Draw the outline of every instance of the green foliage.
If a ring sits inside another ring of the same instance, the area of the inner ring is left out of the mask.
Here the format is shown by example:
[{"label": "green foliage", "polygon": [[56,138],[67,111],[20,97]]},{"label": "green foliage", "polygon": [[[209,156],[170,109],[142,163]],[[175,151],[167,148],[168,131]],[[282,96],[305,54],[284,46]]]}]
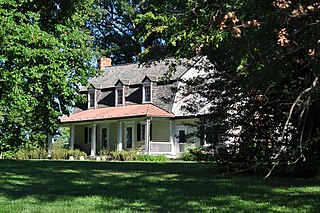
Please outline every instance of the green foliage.
[{"label": "green foliage", "polygon": [[51,159],[58,160],[64,159],[68,159],[69,155],[69,149],[59,146],[55,145],[57,146],[53,146],[51,152]]},{"label": "green foliage", "polygon": [[216,158],[216,151],[213,149],[211,148],[197,147],[195,148],[191,148],[186,151],[182,153],[181,159],[184,161],[200,161],[211,162],[215,162]]},{"label": "green foliage", "polygon": [[87,156],[88,155],[84,152],[79,150],[80,149],[75,149],[73,150],[68,150],[68,156],[73,156],[75,160],[79,160],[81,158],[79,157],[83,157],[86,158]]},{"label": "green foliage", "polygon": [[2,152],[1,155],[2,159],[5,159],[10,160],[15,159],[15,152],[13,151],[5,151],[7,152]]},{"label": "green foliage", "polygon": [[100,156],[110,156],[112,151],[109,149],[102,149],[104,150],[100,150],[99,153]]},{"label": "green foliage", "polygon": [[314,149],[317,153],[310,152],[309,147],[318,147],[317,130],[320,126],[318,115],[320,111],[319,92],[320,58],[319,39],[320,35],[319,14],[319,3],[315,1],[296,2],[284,1],[235,1],[229,2],[208,0],[192,1],[149,1],[144,4],[141,11],[136,20],[145,50],[140,56],[141,60],[160,59],[173,56],[177,58],[186,57],[205,56],[206,64],[199,60],[195,67],[208,73],[187,81],[182,93],[186,96],[196,94],[198,98],[190,98],[186,101],[184,109],[192,113],[198,112],[203,106],[210,106],[211,115],[203,116],[200,123],[205,127],[204,133],[213,138],[214,143],[230,143],[216,156],[221,158],[214,161],[232,165],[234,170],[239,170],[258,166],[271,167],[276,164],[291,164],[297,160],[301,161],[305,157],[319,166],[319,162],[314,160],[314,156],[319,155],[318,149]]},{"label": "green foliage", "polygon": [[48,154],[45,149],[41,148],[21,148],[15,153],[14,158],[18,160],[36,159],[46,159]]},{"label": "green foliage", "polygon": [[143,155],[138,155],[137,160],[137,161],[141,161],[156,162],[165,162],[170,160],[165,156],[163,155],[153,155],[141,154]]},{"label": "green foliage", "polygon": [[44,146],[47,134],[55,134],[57,127],[57,118],[63,114],[69,114],[69,108],[75,106],[75,102],[84,101],[76,93],[79,89],[79,85],[86,85],[88,77],[93,77],[97,72],[91,65],[93,55],[92,46],[92,40],[86,27],[86,21],[92,12],[93,0],[57,1],[53,0],[45,1],[33,1],[23,0],[1,1],[0,6],[0,108],[0,151],[11,150],[29,143]]},{"label": "green foliage", "polygon": [[112,160],[117,161],[134,161],[136,160],[138,155],[136,150],[132,150],[128,151],[124,150],[119,151],[118,150],[110,152],[110,157],[111,155]]},{"label": "green foliage", "polygon": [[124,0],[113,1],[107,0],[95,0],[96,13],[90,21],[90,26],[93,35],[96,39],[94,42],[95,47],[101,56],[108,56],[112,58],[112,64],[119,64],[137,61],[137,56],[141,51],[142,48],[137,35],[138,30],[135,25],[134,20],[139,10],[139,4],[143,3],[139,0],[134,0],[130,1]]},{"label": "green foliage", "polygon": [[195,161],[196,159],[196,157],[188,151],[186,151],[182,153],[181,156],[181,160],[186,161]]}]

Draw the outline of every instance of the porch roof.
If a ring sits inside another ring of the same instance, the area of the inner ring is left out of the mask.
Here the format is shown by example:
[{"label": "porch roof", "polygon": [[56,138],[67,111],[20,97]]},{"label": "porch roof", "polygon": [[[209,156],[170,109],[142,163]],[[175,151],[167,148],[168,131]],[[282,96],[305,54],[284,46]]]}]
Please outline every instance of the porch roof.
[{"label": "porch roof", "polygon": [[172,117],[175,115],[168,112],[152,104],[140,104],[136,105],[131,105],[111,107],[94,109],[91,109],[75,113],[68,116],[64,116],[60,118],[60,123],[69,123],[80,122],[100,120],[106,120],[126,118],[133,117]]}]

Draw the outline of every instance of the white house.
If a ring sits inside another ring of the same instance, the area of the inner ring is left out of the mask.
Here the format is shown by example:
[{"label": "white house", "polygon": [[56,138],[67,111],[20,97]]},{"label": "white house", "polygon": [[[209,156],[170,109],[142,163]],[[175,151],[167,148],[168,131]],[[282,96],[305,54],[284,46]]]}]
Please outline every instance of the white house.
[{"label": "white house", "polygon": [[[122,150],[139,149],[148,154],[164,154],[168,156],[175,157],[179,156],[180,152],[184,150],[186,144],[190,138],[185,137],[190,133],[194,132],[198,129],[187,124],[196,122],[198,115],[193,115],[182,111],[181,107],[187,97],[183,97],[179,91],[179,87],[182,85],[181,79],[189,78],[202,73],[193,67],[186,66],[182,63],[177,63],[175,67],[176,68],[172,75],[168,75],[169,69],[167,65],[174,60],[168,60],[153,64],[149,66],[143,66],[136,63],[115,66],[111,66],[111,59],[107,58],[101,58],[98,62],[99,69],[103,70],[101,75],[90,80],[90,88],[81,88],[81,93],[87,95],[88,100],[87,104],[78,107],[73,114],[60,118],[61,125],[71,127],[70,146],[71,149],[76,148],[80,149],[88,153],[92,157],[96,156],[99,151],[104,149],[117,150]],[[194,137],[191,140],[194,145],[199,146],[203,144],[203,141]]]}]

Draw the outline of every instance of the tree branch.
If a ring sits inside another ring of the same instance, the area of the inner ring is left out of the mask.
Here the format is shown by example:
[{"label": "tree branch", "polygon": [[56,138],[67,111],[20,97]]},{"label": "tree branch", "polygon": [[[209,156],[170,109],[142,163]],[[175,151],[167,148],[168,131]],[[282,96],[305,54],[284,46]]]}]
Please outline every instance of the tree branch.
[{"label": "tree branch", "polygon": [[[284,137],[287,127],[292,116],[293,111],[296,106],[301,99],[302,96],[306,93],[310,92],[316,85],[318,80],[318,76],[317,76],[310,87],[306,89],[302,92],[300,94],[296,99],[292,105],[287,119],[282,132],[281,136],[281,140],[282,144],[283,144],[274,158],[275,161],[282,153],[286,148],[286,147],[284,144]],[[270,170],[268,174],[266,175],[264,179],[268,178],[270,176],[274,169],[279,163],[279,161],[277,161]],[[300,147],[302,153],[302,139],[300,136]],[[308,99],[308,101],[310,97],[310,93]],[[304,122],[305,124],[306,119],[306,117]],[[304,131],[304,126],[303,129]],[[300,158],[302,155],[299,157]],[[307,116],[306,114],[305,116]],[[304,156],[303,157],[304,159]]]}]

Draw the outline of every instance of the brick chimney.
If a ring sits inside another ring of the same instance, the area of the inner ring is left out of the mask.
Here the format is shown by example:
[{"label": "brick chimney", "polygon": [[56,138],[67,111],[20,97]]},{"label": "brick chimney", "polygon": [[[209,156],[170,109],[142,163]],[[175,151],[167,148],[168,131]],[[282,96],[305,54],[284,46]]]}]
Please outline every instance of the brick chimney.
[{"label": "brick chimney", "polygon": [[111,58],[99,58],[98,61],[98,69],[102,70],[107,67],[111,66]]}]

